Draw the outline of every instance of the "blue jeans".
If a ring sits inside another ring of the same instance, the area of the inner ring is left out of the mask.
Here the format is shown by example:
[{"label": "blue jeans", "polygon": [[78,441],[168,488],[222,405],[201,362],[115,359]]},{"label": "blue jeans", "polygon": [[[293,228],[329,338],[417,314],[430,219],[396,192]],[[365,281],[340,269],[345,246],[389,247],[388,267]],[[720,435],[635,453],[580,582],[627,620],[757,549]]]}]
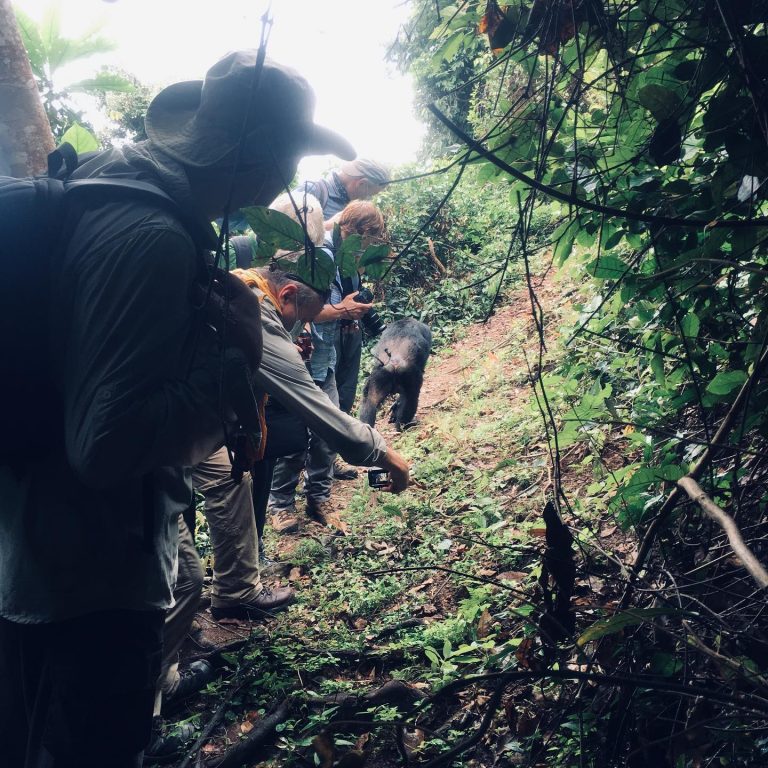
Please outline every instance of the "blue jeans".
[{"label": "blue jeans", "polygon": [[[294,507],[296,489],[301,471],[305,466],[307,475],[306,488],[306,497],[316,502],[326,501],[330,498],[333,479],[333,466],[336,456],[326,442],[310,431],[307,449],[278,459],[275,466],[270,495],[270,506],[280,509],[290,509]],[[329,370],[325,382],[316,382],[336,406],[340,403],[333,370]]]}]

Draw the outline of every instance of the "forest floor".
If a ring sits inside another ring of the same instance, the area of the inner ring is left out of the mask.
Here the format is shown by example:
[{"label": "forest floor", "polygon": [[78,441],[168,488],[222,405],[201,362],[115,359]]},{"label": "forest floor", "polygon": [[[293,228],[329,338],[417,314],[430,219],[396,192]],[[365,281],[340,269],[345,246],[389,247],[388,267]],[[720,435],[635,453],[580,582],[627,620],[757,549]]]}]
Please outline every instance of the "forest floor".
[{"label": "forest floor", "polygon": [[[480,766],[545,765],[548,751],[577,754],[577,741],[589,724],[550,716],[578,687],[553,689],[523,681],[497,696],[492,686],[463,686],[444,700],[418,704],[446,684],[485,671],[535,669],[544,652],[539,622],[547,590],[540,579],[547,531],[541,514],[554,486],[545,423],[530,384],[530,371],[551,369],[562,351],[558,328],[575,313],[566,297],[574,291],[549,274],[533,282],[537,298],[545,308],[547,351],[541,349],[526,285],[512,290],[488,322],[465,327],[455,342],[440,348],[429,361],[415,426],[398,435],[387,421],[383,407],[376,427],[412,463],[412,488],[397,496],[368,489],[364,470],[356,481],[336,482],[333,496],[342,532],[306,521],[297,534],[276,536],[267,526],[268,555],[280,562],[264,580],[293,586],[297,602],[271,620],[255,624],[214,622],[207,611],[201,611],[187,653],[204,656],[211,644],[236,643],[222,655],[226,673],[170,722],[183,718],[199,727],[199,737],[184,765],[216,765],[237,746],[245,755],[222,765],[370,766],[425,765],[474,734],[479,738],[454,764]],[[604,565],[614,552],[630,556],[636,542],[593,504],[594,514],[580,517],[575,535],[577,560],[586,554],[589,567],[580,566],[572,602],[580,632],[619,597]],[[561,453],[566,493],[590,507],[587,491],[594,470],[582,443]],[[572,669],[586,662],[573,645]]]}]

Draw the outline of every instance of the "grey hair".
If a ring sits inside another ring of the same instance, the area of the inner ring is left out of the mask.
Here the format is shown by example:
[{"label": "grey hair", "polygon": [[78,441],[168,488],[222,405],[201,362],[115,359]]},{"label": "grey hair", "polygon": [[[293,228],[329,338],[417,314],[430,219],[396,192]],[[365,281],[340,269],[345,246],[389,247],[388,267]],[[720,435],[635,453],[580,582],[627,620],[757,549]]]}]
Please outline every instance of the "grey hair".
[{"label": "grey hair", "polygon": [[296,297],[298,305],[305,306],[312,303],[323,302],[323,298],[320,293],[310,286],[291,277],[274,263],[268,267],[264,267],[256,269],[277,292],[284,286],[290,284],[295,285],[297,289]]}]

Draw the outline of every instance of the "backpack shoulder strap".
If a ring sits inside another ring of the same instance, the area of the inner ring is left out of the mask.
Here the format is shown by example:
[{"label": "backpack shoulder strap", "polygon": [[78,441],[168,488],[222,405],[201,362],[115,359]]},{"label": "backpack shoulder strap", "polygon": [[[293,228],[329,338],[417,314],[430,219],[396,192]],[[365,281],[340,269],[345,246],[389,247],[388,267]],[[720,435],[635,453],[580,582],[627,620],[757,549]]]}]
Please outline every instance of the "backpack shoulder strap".
[{"label": "backpack shoulder strap", "polygon": [[64,187],[67,194],[98,190],[104,192],[115,190],[138,199],[144,198],[153,199],[171,207],[180,212],[179,207],[173,199],[158,187],[148,182],[131,179],[97,177],[64,181]]}]

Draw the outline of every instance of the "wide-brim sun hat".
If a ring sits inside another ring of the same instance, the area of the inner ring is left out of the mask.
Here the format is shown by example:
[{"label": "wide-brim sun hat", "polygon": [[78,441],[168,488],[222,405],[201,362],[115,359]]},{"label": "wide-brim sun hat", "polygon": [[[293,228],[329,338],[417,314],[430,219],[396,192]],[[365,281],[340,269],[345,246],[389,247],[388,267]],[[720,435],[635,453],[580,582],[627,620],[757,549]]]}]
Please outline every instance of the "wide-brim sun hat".
[{"label": "wide-brim sun hat", "polygon": [[204,80],[184,81],[166,87],[150,102],[145,119],[146,133],[151,142],[167,154],[185,165],[196,167],[211,167],[239,157],[242,165],[255,165],[267,161],[273,154],[277,156],[288,154],[295,156],[332,154],[343,159],[352,159],[356,154],[351,144],[339,134],[314,122],[315,95],[307,80],[291,68],[266,58],[256,81],[257,50],[243,50],[228,54],[207,71]]}]

